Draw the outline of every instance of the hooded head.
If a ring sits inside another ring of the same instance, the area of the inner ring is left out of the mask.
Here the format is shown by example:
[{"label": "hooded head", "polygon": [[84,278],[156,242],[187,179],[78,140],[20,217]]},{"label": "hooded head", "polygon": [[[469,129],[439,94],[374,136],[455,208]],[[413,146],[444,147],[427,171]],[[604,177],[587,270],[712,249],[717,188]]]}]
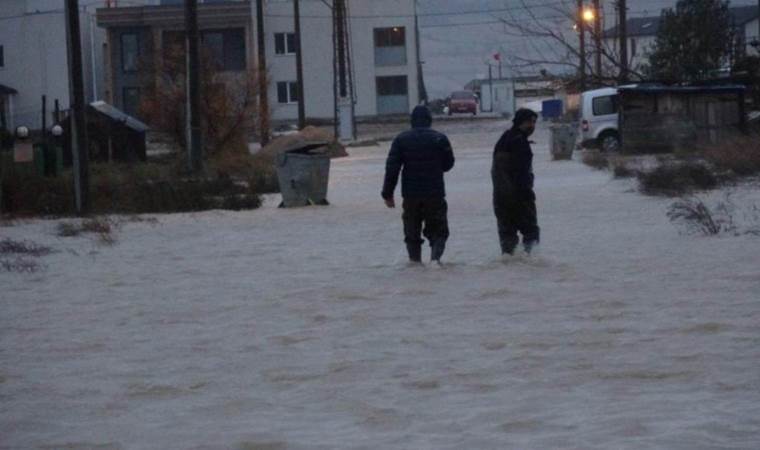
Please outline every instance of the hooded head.
[{"label": "hooded head", "polygon": [[420,105],[415,107],[411,115],[411,124],[413,128],[426,128],[432,126],[432,115],[429,109],[425,106]]},{"label": "hooded head", "polygon": [[[535,124],[531,123],[538,118],[538,114],[531,110],[526,108],[522,108],[517,110],[513,119],[513,128],[519,129],[525,133],[529,136],[535,131]],[[530,126],[525,122],[531,122]]]}]

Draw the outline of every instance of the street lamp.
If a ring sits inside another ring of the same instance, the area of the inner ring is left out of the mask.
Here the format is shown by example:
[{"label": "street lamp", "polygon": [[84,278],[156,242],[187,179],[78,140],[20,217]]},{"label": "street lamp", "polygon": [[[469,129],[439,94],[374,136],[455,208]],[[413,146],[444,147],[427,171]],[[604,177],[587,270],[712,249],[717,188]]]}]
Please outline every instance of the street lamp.
[{"label": "street lamp", "polygon": [[596,19],[596,15],[593,9],[588,7],[584,7],[582,11],[582,12],[581,16],[584,22],[592,23]]},{"label": "street lamp", "polygon": [[58,137],[62,136],[63,132],[63,128],[60,125],[56,124],[51,129],[51,133],[54,137]]},{"label": "street lamp", "polygon": [[20,139],[25,139],[29,137],[29,129],[25,126],[20,126],[16,128],[16,137]]}]

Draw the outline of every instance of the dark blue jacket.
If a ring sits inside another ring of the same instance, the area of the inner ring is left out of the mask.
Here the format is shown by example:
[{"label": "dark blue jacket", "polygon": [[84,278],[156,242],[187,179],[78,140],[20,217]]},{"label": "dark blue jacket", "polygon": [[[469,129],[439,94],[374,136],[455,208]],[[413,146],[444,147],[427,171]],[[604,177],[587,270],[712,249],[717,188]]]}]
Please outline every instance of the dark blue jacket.
[{"label": "dark blue jacket", "polygon": [[534,177],[532,168],[533,154],[528,137],[515,126],[503,134],[495,146],[493,155],[492,176],[495,194],[515,194],[519,196],[530,195],[534,185]]},{"label": "dark blue jacket", "polygon": [[398,135],[393,142],[387,159],[384,184],[381,195],[386,199],[392,198],[401,171],[402,181],[401,193],[403,198],[418,198],[445,197],[444,173],[450,170],[454,164],[454,157],[450,142],[446,136],[430,128],[432,121],[432,116],[427,108],[423,106],[417,106],[413,111],[411,121],[412,129]]}]

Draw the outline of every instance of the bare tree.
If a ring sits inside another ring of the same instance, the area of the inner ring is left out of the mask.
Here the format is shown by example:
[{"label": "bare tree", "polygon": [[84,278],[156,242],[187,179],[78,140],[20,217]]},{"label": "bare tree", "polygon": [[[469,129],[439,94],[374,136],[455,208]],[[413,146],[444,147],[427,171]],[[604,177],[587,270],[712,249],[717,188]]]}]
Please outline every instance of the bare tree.
[{"label": "bare tree", "polygon": [[[601,64],[592,64],[592,58],[597,57],[597,50],[593,45],[585,53],[587,76],[596,85],[614,85],[621,69],[626,71],[615,46],[597,34],[603,33],[604,26],[596,26],[584,22],[574,0],[562,0],[537,6],[524,0],[520,0],[520,8],[510,10],[503,16],[494,16],[504,25],[504,33],[508,36],[525,39],[530,50],[528,54],[508,53],[508,66],[518,72],[528,68],[545,65],[563,67],[578,76],[581,68],[581,51],[578,36],[578,27],[582,26],[592,42],[601,41],[600,54]],[[628,68],[629,78],[644,79],[644,75],[636,70]],[[594,20],[605,20],[602,16]]]}]

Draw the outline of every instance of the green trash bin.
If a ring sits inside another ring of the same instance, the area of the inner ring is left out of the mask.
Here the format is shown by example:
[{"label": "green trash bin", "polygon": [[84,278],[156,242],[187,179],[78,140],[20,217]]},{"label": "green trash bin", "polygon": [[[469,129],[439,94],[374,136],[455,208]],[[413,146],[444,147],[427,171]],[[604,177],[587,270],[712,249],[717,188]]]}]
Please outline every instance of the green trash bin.
[{"label": "green trash bin", "polygon": [[56,145],[43,143],[36,143],[34,146],[34,164],[36,173],[41,176],[56,177],[62,172],[62,151],[61,147]]}]

